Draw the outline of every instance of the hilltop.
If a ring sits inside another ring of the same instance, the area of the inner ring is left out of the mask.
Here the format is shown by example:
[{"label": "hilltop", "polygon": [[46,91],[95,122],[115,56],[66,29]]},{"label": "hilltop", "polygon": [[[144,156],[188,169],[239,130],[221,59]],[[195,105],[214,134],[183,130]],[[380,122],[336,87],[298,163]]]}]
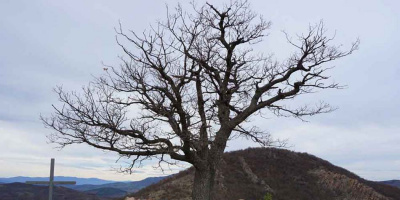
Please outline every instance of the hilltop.
[{"label": "hilltop", "polygon": [[[217,181],[218,186],[217,195],[218,199],[233,199],[258,200],[263,198],[268,193],[272,194],[274,200],[320,200],[341,200],[345,199],[358,200],[400,200],[400,189],[392,186],[363,179],[347,170],[333,165],[327,161],[306,153],[298,153],[287,150],[271,148],[251,148],[249,149],[225,153],[222,169],[219,173]],[[191,168],[143,189],[129,196],[143,198],[150,198],[153,200],[168,199],[179,200],[189,200],[193,181],[194,170]]]}]

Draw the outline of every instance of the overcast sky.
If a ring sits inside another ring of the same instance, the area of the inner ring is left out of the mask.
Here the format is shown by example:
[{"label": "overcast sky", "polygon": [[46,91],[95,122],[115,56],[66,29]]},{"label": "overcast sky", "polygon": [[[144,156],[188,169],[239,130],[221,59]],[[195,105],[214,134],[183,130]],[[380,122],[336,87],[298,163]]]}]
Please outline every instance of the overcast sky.
[{"label": "overcast sky", "polygon": [[[54,144],[49,144],[46,136],[52,131],[44,128],[39,118],[40,114],[47,115],[51,113],[51,104],[57,103],[56,95],[51,90],[57,85],[62,85],[69,90],[77,90],[103,72],[102,62],[109,65],[119,65],[118,57],[122,52],[115,42],[115,28],[120,20],[125,28],[140,32],[146,29],[158,19],[162,20],[166,14],[166,3],[173,8],[178,1],[147,0],[118,0],[114,1],[98,0],[87,1],[73,0],[64,1],[26,0],[1,0],[0,7],[0,177],[23,176],[47,176],[49,172],[49,162],[51,157],[56,157],[56,175],[87,177],[94,177],[113,180],[137,180],[150,176],[162,176],[160,171],[151,167],[151,163],[138,169],[131,175],[123,175],[111,170],[123,163],[115,163],[118,155],[79,145],[72,146],[59,151]],[[254,123],[267,130],[276,138],[288,139],[291,150],[313,154],[351,171],[364,178],[372,180],[400,179],[400,30],[399,13],[400,2],[396,0],[340,0],[332,1],[310,0],[251,0],[251,4],[254,10],[273,23],[267,39],[256,47],[260,51],[272,53],[280,60],[292,52],[283,35],[282,29],[292,34],[301,33],[307,30],[308,25],[323,20],[330,33],[336,32],[335,43],[347,46],[359,37],[361,41],[360,49],[353,54],[332,64],[337,67],[330,73],[335,81],[348,86],[346,90],[323,91],[301,101],[324,100],[340,109],[332,113],[309,118],[307,122],[286,118],[254,119]],[[234,141],[228,144],[228,150],[240,149],[255,145],[248,141]],[[168,174],[183,169],[175,166]],[[223,1],[213,1],[218,5]],[[200,5],[204,1],[196,1]]]}]

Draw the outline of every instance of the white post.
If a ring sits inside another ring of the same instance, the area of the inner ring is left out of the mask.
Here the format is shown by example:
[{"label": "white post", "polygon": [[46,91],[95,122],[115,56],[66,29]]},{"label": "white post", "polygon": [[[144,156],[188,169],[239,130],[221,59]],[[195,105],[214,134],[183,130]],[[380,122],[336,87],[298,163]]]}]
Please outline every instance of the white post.
[{"label": "white post", "polygon": [[55,159],[53,158],[51,158],[51,166],[50,173],[49,188],[49,200],[52,200],[53,192],[53,187],[54,175],[54,171]]}]

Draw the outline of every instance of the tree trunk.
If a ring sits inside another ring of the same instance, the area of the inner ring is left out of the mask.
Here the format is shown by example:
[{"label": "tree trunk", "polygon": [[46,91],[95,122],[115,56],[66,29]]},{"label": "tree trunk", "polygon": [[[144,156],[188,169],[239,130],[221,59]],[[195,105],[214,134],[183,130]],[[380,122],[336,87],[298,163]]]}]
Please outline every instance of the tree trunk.
[{"label": "tree trunk", "polygon": [[216,196],[217,192],[217,186],[216,182],[217,176],[217,172],[219,171],[223,153],[225,148],[225,143],[219,146],[209,153],[209,156],[204,160],[208,160],[202,163],[195,166],[195,174],[193,187],[192,194],[192,200],[217,200]]},{"label": "tree trunk", "polygon": [[213,187],[211,184],[215,181],[211,181],[211,170],[208,166],[206,169],[201,169],[195,168],[195,174],[193,188],[192,195],[192,199],[195,200],[211,200],[211,191]]},{"label": "tree trunk", "polygon": [[220,162],[215,161],[210,163],[208,164],[210,165],[200,168],[196,168],[195,166],[195,174],[193,187],[192,194],[192,199],[195,200],[216,200],[217,186],[216,182],[218,167],[218,163]]}]

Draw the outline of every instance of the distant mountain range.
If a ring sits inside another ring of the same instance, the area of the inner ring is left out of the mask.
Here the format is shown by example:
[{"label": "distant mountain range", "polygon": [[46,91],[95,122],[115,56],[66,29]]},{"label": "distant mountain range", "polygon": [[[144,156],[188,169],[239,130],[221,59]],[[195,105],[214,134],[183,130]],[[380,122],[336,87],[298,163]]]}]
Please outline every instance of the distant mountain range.
[{"label": "distant mountain range", "polygon": [[77,185],[68,185],[67,187],[75,190],[82,191],[87,191],[94,190],[102,188],[113,188],[122,190],[127,192],[128,193],[132,193],[137,191],[152,184],[156,183],[165,178],[166,177],[150,177],[140,181],[124,182],[116,182],[98,185],[91,184]]},{"label": "distant mountain range", "polygon": [[[55,180],[58,181],[76,181],[78,186],[79,185],[89,184],[92,185],[98,185],[111,183],[115,183],[117,181],[101,180],[103,179],[93,178],[80,178],[76,177],[60,176],[55,176]],[[0,177],[0,182],[5,183],[12,183],[17,182],[24,183],[27,181],[48,181],[49,179],[49,177],[31,177],[17,176],[19,177],[1,178]]]},{"label": "distant mountain range", "polygon": [[393,186],[400,188],[400,180],[389,180],[387,181],[381,181],[381,183],[382,183]]},{"label": "distant mountain range", "polygon": [[105,197],[121,197],[126,195],[130,193],[133,193],[150,185],[156,183],[165,178],[166,177],[150,177],[140,181],[126,182],[116,182],[98,185],[87,184],[81,185],[69,185],[65,187],[67,187],[75,190],[98,195],[96,196]]},{"label": "distant mountain range", "polygon": [[[166,177],[151,177],[144,179],[140,181],[122,182],[118,182],[105,180],[94,178],[84,178],[72,177],[56,176],[55,179],[57,181],[75,181],[78,183],[75,185],[64,185],[64,187],[89,194],[96,195],[100,197],[122,197],[126,195],[137,191],[152,184],[156,183],[165,178]],[[25,183],[25,181],[48,181],[49,178],[39,177],[24,177],[20,176],[18,177],[4,178],[0,178],[0,183]],[[20,187],[22,185],[16,185]],[[28,187],[27,185],[23,187]]]}]

